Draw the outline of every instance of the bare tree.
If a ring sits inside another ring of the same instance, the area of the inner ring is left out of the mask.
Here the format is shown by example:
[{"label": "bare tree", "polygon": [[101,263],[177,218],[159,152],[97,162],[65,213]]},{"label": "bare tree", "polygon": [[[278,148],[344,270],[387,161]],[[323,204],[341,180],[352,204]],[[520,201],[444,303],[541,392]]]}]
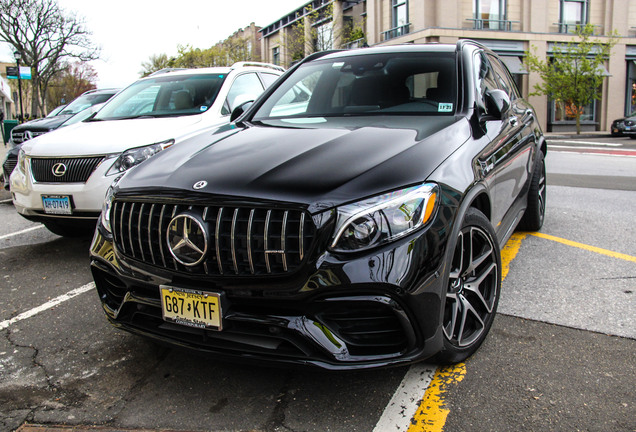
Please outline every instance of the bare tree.
[{"label": "bare tree", "polygon": [[22,63],[32,68],[32,110],[35,115],[43,111],[44,102],[50,81],[65,67],[64,60],[72,58],[81,61],[89,61],[99,58],[99,48],[95,47],[90,38],[92,33],[86,29],[84,19],[72,13],[68,13],[60,8],[56,0],[0,0],[0,40],[10,43],[14,48],[22,53]]},{"label": "bare tree", "polygon": [[49,110],[62,103],[68,103],[83,93],[96,87],[97,74],[95,70],[90,64],[83,62],[75,62],[67,64],[64,70],[53,78],[49,84],[49,89],[46,96],[47,106]]}]

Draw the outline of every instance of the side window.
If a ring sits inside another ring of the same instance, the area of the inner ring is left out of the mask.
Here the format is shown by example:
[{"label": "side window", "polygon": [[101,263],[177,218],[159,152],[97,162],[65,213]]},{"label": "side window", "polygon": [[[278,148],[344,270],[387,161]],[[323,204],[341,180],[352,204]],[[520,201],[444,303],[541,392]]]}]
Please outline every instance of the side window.
[{"label": "side window", "polygon": [[278,79],[278,75],[273,74],[269,73],[260,73],[260,74],[266,89]]},{"label": "side window", "polygon": [[229,91],[221,112],[222,115],[229,115],[235,107],[245,102],[256,99],[263,91],[263,87],[259,79],[255,73],[248,73],[239,76],[235,79]]},{"label": "side window", "polygon": [[493,70],[491,65],[483,51],[480,51],[475,54],[474,61],[474,77],[476,85],[477,95],[483,106],[484,96],[487,91],[500,88],[497,84]]},{"label": "side window", "polygon": [[512,80],[506,68],[501,63],[497,58],[490,57],[490,62],[493,67],[495,75],[499,88],[507,93],[512,100],[518,97],[516,86]]}]

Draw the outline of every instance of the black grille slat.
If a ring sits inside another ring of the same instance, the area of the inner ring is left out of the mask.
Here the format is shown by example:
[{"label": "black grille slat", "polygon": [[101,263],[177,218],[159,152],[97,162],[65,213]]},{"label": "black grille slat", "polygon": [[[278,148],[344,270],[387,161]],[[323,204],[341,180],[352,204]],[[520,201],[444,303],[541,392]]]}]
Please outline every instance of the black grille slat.
[{"label": "black grille slat", "polygon": [[3,167],[5,183],[8,184],[10,176],[14,169],[17,165],[17,158],[15,159],[7,159],[4,164]]},{"label": "black grille slat", "polygon": [[[31,158],[31,169],[35,182],[58,183],[85,183],[92,174],[99,164],[103,161],[104,157],[77,158]],[[60,176],[53,175],[53,167],[59,163],[66,165],[65,173]]]},{"label": "black grille slat", "polygon": [[[243,276],[284,274],[295,270],[299,267],[311,245],[314,229],[313,220],[300,210],[289,210],[243,207],[183,205],[127,201],[114,202],[111,215],[114,241],[119,252],[124,255],[151,265],[190,274],[211,275],[238,275]],[[169,251],[166,235],[170,221],[183,210],[199,216],[207,226],[208,240],[208,251],[204,260],[199,264],[192,266],[185,266],[176,261]]]}]

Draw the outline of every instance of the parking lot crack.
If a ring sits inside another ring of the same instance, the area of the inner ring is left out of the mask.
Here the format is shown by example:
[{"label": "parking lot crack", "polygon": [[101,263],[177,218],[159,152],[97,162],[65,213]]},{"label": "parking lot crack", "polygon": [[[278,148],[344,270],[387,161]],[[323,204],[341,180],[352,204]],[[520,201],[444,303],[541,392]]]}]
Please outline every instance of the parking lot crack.
[{"label": "parking lot crack", "polygon": [[12,331],[9,329],[6,330],[5,336],[8,342],[15,348],[30,350],[34,351],[33,352],[31,359],[32,364],[43,372],[48,389],[53,391],[57,391],[57,387],[52,382],[51,377],[45,366],[38,360],[39,352],[39,348],[32,345],[23,345],[13,340],[12,335]]},{"label": "parking lot crack", "polygon": [[286,372],[286,376],[275,402],[276,404],[271,414],[262,428],[263,431],[268,432],[272,432],[293,431],[293,429],[285,425],[286,416],[285,413],[288,407],[290,401],[289,399],[290,395],[289,388],[291,381],[291,375]]}]

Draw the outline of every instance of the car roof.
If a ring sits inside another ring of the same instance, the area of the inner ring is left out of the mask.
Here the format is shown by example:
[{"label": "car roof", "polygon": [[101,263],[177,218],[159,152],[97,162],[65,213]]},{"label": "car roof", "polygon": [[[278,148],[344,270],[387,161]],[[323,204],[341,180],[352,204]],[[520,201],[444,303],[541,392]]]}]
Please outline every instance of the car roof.
[{"label": "car roof", "polygon": [[272,64],[257,62],[236,62],[232,66],[218,67],[194,68],[165,68],[155,72],[146,77],[140,79],[140,80],[151,78],[160,75],[168,75],[183,76],[190,75],[213,74],[226,74],[236,70],[245,70],[267,72],[278,74],[282,74],[284,70],[282,67]]},{"label": "car roof", "polygon": [[360,56],[375,54],[398,53],[441,53],[454,53],[457,49],[457,44],[446,44],[431,43],[427,44],[405,44],[386,46],[362,48],[351,50],[346,50],[334,51],[325,55],[320,57],[320,59],[336,59],[341,57]]}]

